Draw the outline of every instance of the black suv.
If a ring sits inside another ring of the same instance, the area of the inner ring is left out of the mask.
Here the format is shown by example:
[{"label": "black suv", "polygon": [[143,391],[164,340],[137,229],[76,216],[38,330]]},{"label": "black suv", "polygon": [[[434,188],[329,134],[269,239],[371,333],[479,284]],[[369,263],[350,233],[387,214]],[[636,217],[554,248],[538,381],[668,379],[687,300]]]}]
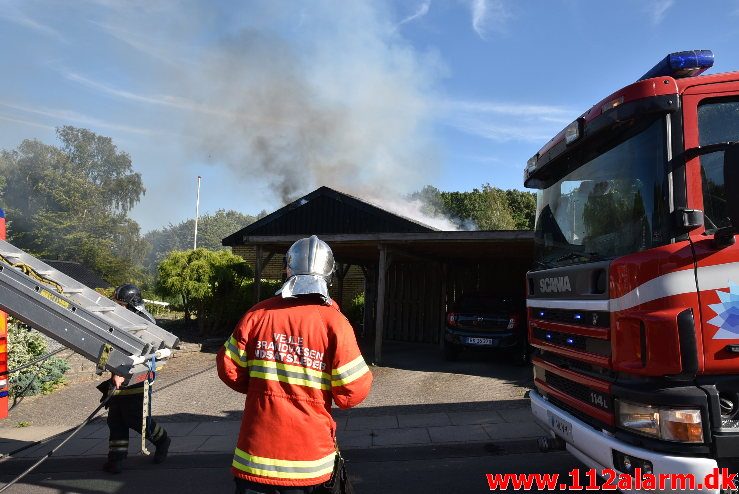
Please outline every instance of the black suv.
[{"label": "black suv", "polygon": [[525,300],[520,298],[486,295],[477,293],[468,293],[461,296],[447,313],[444,343],[445,359],[455,360],[463,348],[475,348],[496,349],[505,352],[517,363],[527,363],[529,355],[527,336]]}]

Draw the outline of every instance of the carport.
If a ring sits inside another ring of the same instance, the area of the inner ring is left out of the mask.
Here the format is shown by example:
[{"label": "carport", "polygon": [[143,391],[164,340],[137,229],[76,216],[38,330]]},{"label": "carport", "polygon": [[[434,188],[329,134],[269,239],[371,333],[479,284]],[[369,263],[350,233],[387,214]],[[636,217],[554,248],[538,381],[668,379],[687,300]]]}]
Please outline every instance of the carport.
[{"label": "carport", "polygon": [[[532,231],[437,231],[326,187],[322,187],[223,240],[223,244],[230,246],[238,253],[240,248],[248,247],[254,249],[255,289],[261,297],[259,280],[272,277],[284,254],[295,240],[315,234],[331,246],[337,263],[336,278],[338,301],[341,306],[345,278],[351,266],[359,267],[364,278],[365,305],[363,331],[357,335],[365,349],[371,349],[374,363],[380,363],[382,356],[382,344],[385,340],[437,344],[442,342],[447,308],[463,293],[471,291],[494,295],[525,296],[525,274],[532,264],[534,236]],[[407,230],[378,232],[365,231],[373,228]],[[327,222],[327,207],[331,213],[331,221]],[[306,206],[312,203],[314,207],[312,212]]]}]

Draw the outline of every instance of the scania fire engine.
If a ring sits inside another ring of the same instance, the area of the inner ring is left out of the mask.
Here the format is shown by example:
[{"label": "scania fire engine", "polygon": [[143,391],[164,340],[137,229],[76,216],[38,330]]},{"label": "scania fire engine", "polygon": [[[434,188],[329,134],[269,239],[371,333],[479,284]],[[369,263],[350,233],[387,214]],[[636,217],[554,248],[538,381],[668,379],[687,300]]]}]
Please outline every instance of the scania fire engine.
[{"label": "scania fire engine", "polygon": [[[548,443],[564,447],[590,468],[655,474],[672,473],[694,475],[699,482],[716,467],[738,472],[739,458],[739,248],[734,239],[739,230],[739,72],[700,75],[714,64],[711,50],[671,53],[640,79],[604,98],[551,139],[525,166],[525,186],[537,189],[536,264],[527,275],[529,328],[535,387],[529,395],[534,416],[552,435]],[[704,485],[700,492],[719,492]]]}]

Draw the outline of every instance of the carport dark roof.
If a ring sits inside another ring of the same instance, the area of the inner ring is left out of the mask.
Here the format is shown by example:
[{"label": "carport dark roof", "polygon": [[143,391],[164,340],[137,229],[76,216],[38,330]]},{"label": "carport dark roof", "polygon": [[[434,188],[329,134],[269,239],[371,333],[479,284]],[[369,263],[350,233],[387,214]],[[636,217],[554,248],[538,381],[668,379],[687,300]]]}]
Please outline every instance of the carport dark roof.
[{"label": "carport dark roof", "polygon": [[300,238],[313,234],[319,235],[338,234],[414,233],[435,232],[434,228],[404,217],[391,213],[369,203],[327,187],[323,186],[223,239],[222,244],[226,246],[244,245],[245,238],[253,236],[290,235]]},{"label": "carport dark roof", "polygon": [[[529,230],[502,231],[437,231],[421,233],[338,234],[320,235],[320,238],[328,243],[333,251],[337,261],[362,264],[376,261],[381,246],[393,252],[399,257],[430,259],[467,259],[476,261],[514,259],[530,261],[533,257],[534,241],[534,232]],[[303,237],[299,235],[248,235],[243,237],[241,245],[251,245],[258,246],[269,252],[284,253],[294,241]]]},{"label": "carport dark roof", "polygon": [[93,271],[79,263],[70,261],[52,260],[41,260],[46,264],[90,288],[108,288],[112,287],[109,283]]}]

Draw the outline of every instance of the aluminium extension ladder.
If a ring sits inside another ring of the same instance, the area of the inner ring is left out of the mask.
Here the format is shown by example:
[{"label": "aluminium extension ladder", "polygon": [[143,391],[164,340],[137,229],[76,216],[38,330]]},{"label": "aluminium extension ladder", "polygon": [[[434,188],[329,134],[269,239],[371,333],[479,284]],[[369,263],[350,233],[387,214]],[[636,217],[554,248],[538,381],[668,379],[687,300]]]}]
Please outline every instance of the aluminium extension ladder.
[{"label": "aluminium extension ladder", "polygon": [[126,385],[140,382],[145,379],[149,370],[148,365],[153,356],[158,361],[166,360],[179,345],[179,339],[174,335],[12,245],[0,239],[0,308],[11,315],[92,361],[98,363],[98,373],[107,370],[126,377]]}]

